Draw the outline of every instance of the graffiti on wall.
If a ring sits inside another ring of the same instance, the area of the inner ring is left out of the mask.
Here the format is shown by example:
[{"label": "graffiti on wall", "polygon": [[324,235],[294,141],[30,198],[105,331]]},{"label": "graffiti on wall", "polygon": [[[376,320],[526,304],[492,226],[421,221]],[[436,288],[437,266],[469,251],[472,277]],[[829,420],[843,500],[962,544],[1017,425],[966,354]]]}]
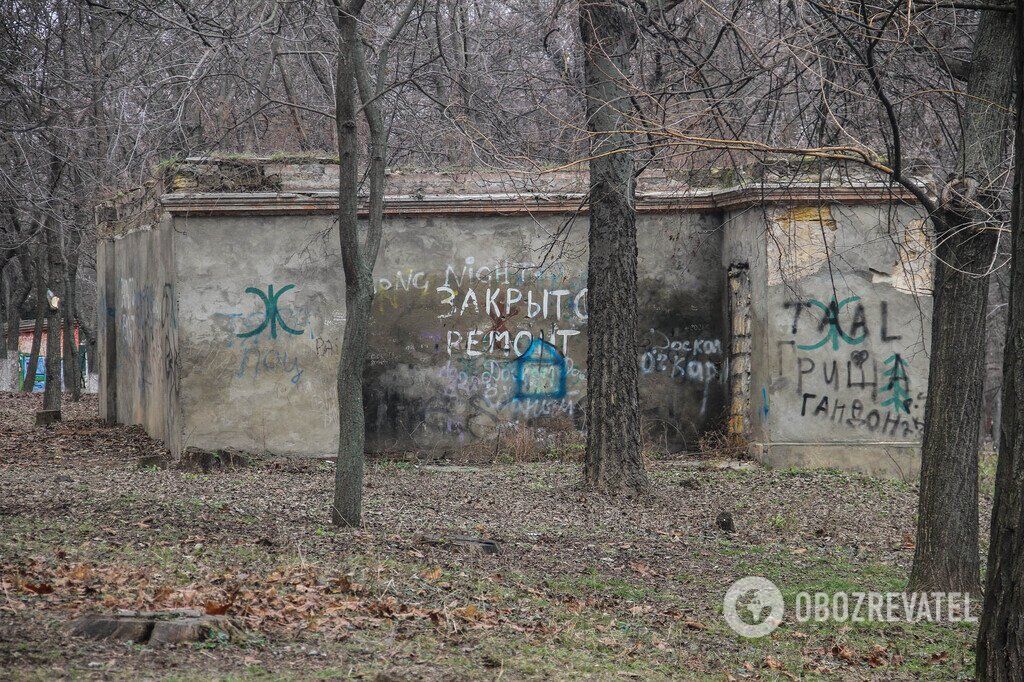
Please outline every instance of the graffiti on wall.
[{"label": "graffiti on wall", "polygon": [[[800,417],[822,420],[886,437],[912,437],[923,429],[924,393],[914,393],[911,380],[910,361],[893,343],[902,339],[902,334],[891,333],[888,302],[865,305],[857,295],[840,299],[832,296],[827,303],[817,299],[787,301],[783,307],[789,312],[791,339],[778,342],[779,368],[790,381],[800,399]],[[875,350],[868,349],[870,338]]]},{"label": "graffiti on wall", "polygon": [[709,339],[699,338],[682,339],[671,337],[667,333],[651,328],[649,332],[640,359],[640,367],[643,375],[662,374],[679,381],[708,382],[722,377],[722,343],[720,338]]},{"label": "graffiti on wall", "polygon": [[[445,347],[448,355],[461,354],[471,357],[496,354],[518,357],[526,353],[536,338],[547,336],[546,342],[557,348],[562,355],[568,354],[568,345],[571,338],[580,334],[579,326],[586,322],[586,291],[584,277],[570,275],[565,264],[558,262],[544,266],[528,263],[504,261],[492,265],[476,266],[474,258],[470,257],[458,269],[452,264],[447,265],[443,276],[435,290],[440,297],[437,319],[458,323],[456,329],[446,329]],[[517,326],[530,325],[533,329],[508,330],[511,321]]]},{"label": "graffiti on wall", "polygon": [[567,373],[565,356],[555,347],[539,338],[533,340],[524,354],[515,360],[515,390],[514,399],[543,399],[556,400],[564,398],[566,394]]},{"label": "graffiti on wall", "polygon": [[[493,437],[494,429],[515,423],[544,426],[543,418],[569,419],[577,425],[582,417],[579,403],[586,391],[585,344],[581,343],[588,319],[587,275],[578,262],[557,261],[540,264],[511,259],[488,261],[470,256],[454,260],[435,271],[388,270],[375,277],[375,314],[394,319],[404,338],[387,340],[373,354],[382,358],[373,370],[368,425],[377,433],[389,423],[394,433],[435,434],[472,438]],[[686,389],[685,397],[677,397],[677,404],[693,402],[693,414],[704,414],[727,373],[722,339],[700,334],[700,323],[692,327],[650,329],[635,361],[653,393]]]},{"label": "graffiti on wall", "polygon": [[[250,313],[236,312],[218,313],[213,316],[215,324],[227,333],[224,346],[204,354],[203,366],[208,370],[229,373],[236,379],[248,379],[253,381],[281,379],[287,385],[295,386],[300,384],[305,376],[304,358],[321,357],[336,353],[336,344],[332,339],[315,337],[310,327],[313,311],[309,304],[282,301],[282,296],[296,288],[296,284],[288,284],[276,290],[274,284],[268,284],[265,289],[249,286],[243,292],[256,296],[262,305]],[[285,341],[295,337],[312,340],[311,344],[296,344]],[[286,334],[278,335],[279,329]]]},{"label": "graffiti on wall", "polygon": [[301,335],[304,330],[297,330],[288,326],[281,314],[278,301],[284,293],[294,288],[295,284],[288,284],[275,293],[273,284],[269,284],[266,293],[255,287],[249,287],[245,289],[245,293],[257,295],[264,305],[264,317],[258,326],[247,332],[235,334],[240,338],[246,338],[260,335],[269,325],[271,339],[277,339],[277,327],[280,326],[283,331],[293,335]]}]

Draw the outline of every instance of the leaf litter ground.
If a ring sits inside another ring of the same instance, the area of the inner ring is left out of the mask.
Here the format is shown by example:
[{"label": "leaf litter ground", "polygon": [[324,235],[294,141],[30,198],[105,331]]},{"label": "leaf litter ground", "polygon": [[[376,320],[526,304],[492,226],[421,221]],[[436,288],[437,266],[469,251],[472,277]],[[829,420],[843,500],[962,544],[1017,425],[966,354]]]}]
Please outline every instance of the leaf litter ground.
[{"label": "leaf litter ground", "polygon": [[[106,426],[97,419],[94,397],[65,407],[64,421],[49,429],[33,427],[39,396],[0,393],[0,671],[16,679],[88,678],[417,679],[499,678],[866,679],[970,678],[975,627],[964,624],[802,624],[792,619],[792,601],[798,591],[900,591],[912,556],[916,489],[904,483],[830,471],[770,471],[754,466],[732,468],[679,458],[649,463],[655,493],[639,501],[611,501],[582,491],[577,463],[553,462],[451,468],[382,461],[367,465],[364,528],[340,531],[328,524],[334,465],[324,461],[265,459],[231,471],[203,474],[145,465],[164,450],[138,427]],[[247,639],[162,648],[70,638],[66,624],[83,612],[196,608],[234,618],[248,633]],[[734,579],[759,574],[777,582],[787,599],[787,621],[769,637],[750,641],[733,634],[722,618],[722,596]],[[495,540],[500,552],[486,555],[444,541],[461,535]],[[725,510],[734,516],[736,532],[720,531],[715,518]]]}]

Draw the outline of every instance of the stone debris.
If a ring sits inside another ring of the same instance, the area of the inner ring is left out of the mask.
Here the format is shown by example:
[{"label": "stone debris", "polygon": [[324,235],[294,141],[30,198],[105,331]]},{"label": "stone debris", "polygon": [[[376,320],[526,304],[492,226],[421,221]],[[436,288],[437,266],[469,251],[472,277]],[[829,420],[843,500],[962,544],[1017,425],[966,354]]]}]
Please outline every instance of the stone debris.
[{"label": "stone debris", "polygon": [[69,635],[91,639],[123,641],[158,646],[207,641],[216,637],[238,642],[244,638],[244,633],[229,617],[221,615],[209,615],[198,609],[178,609],[158,612],[122,611],[114,613],[91,613],[74,620],[69,627]]}]

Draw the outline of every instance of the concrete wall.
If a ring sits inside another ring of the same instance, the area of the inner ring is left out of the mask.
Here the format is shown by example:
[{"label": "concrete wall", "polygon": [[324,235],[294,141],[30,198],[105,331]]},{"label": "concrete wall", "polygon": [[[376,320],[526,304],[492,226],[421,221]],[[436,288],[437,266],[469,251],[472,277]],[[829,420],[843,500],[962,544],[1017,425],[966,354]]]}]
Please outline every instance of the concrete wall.
[{"label": "concrete wall", "polygon": [[[651,205],[638,217],[642,412],[647,436],[672,448],[693,447],[703,434],[726,427],[766,463],[779,466],[839,466],[910,478],[916,474],[927,377],[930,258],[917,212],[888,203],[808,206],[804,200],[796,209],[779,203],[723,212]],[[98,258],[100,401],[103,416],[140,425],[178,450],[191,446],[298,455],[326,455],[337,451],[336,375],[345,319],[344,288],[334,216],[320,205],[329,196],[241,194],[178,196],[156,226],[101,243]],[[539,438],[583,428],[586,382],[586,218],[552,210],[503,212],[476,199],[456,199],[389,215],[375,275],[376,292],[365,392],[368,449],[379,451],[419,449],[450,454],[492,443],[495,436],[526,427]],[[256,215],[221,214],[261,206]]]},{"label": "concrete wall", "polygon": [[748,433],[763,460],[777,466],[834,466],[913,479],[919,471],[919,441],[923,424],[930,338],[930,258],[919,213],[909,208],[830,205],[822,208],[772,209],[753,208],[730,217],[732,233],[760,235],[759,239],[738,241],[727,246],[727,260],[750,260],[755,304],[752,311],[753,351]]},{"label": "concrete wall", "polygon": [[321,455],[337,452],[336,367],[344,321],[344,289],[336,230],[330,217],[312,218],[282,216],[245,218],[175,218],[175,259],[178,281],[178,353],[183,444],[208,449],[231,447],[261,453]]},{"label": "concrete wall", "polygon": [[[586,387],[586,219],[576,218],[566,240],[551,248],[552,236],[565,227],[565,217],[413,218],[390,220],[377,273],[377,292],[367,398],[367,428],[372,447],[382,450],[416,447],[449,450],[493,437],[498,429],[519,424],[551,431],[581,427]],[[720,263],[721,231],[711,215],[641,215],[639,222],[642,401],[646,428],[657,438],[676,445],[694,442],[699,434],[721,422],[724,386]],[[534,353],[554,363],[547,368],[535,363]]]},{"label": "concrete wall", "polygon": [[115,239],[101,241],[98,251],[98,293],[101,313],[98,317],[98,336],[100,340],[101,416],[110,420],[128,424],[140,424],[153,436],[165,441],[173,448],[179,447],[180,432],[177,381],[177,339],[175,301],[175,284],[171,219],[168,215],[156,226],[136,230]]},{"label": "concrete wall", "polygon": [[[586,382],[586,220],[576,220],[566,241],[549,252],[551,236],[563,226],[564,218],[500,217],[390,218],[375,278],[374,324],[367,370],[366,411],[369,448],[379,451],[420,448],[453,452],[493,437],[499,428],[521,424],[547,433],[580,427]],[[259,452],[322,455],[336,451],[335,373],[343,335],[344,297],[336,230],[331,216],[252,218],[176,218],[174,234],[178,300],[176,320],[183,444],[206,448],[233,447]],[[721,234],[713,217],[691,215],[649,216],[640,219],[643,405],[649,431],[671,444],[691,443],[703,431],[721,423],[724,390],[720,262]],[[257,333],[268,317],[267,299],[277,314]]]}]

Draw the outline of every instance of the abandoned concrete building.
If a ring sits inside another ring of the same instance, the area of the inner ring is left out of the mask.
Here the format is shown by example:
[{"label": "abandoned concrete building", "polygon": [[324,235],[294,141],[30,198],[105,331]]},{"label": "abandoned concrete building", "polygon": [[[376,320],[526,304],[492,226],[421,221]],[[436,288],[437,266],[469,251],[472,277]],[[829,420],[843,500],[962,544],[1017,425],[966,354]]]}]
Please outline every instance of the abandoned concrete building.
[{"label": "abandoned concrete building", "polygon": [[[884,183],[818,174],[743,182],[678,180],[663,172],[642,178],[638,192],[640,356],[643,425],[647,437],[671,450],[694,448],[707,433],[745,444],[752,456],[773,466],[831,466],[905,477],[917,475],[928,367],[931,257],[922,216],[908,198]],[[168,170],[163,183],[101,209],[98,262],[100,407],[106,419],[141,425],[176,453],[187,447],[226,448],[285,455],[322,456],[337,451],[336,370],[345,319],[345,299],[335,216],[337,167],[327,162],[191,159]],[[375,274],[374,319],[365,392],[368,449],[379,452],[413,450],[454,456],[520,428],[542,437],[583,427],[586,384],[586,215],[580,211],[586,177],[563,172],[532,183],[470,173],[424,175],[409,172],[390,176],[382,249]]]}]

